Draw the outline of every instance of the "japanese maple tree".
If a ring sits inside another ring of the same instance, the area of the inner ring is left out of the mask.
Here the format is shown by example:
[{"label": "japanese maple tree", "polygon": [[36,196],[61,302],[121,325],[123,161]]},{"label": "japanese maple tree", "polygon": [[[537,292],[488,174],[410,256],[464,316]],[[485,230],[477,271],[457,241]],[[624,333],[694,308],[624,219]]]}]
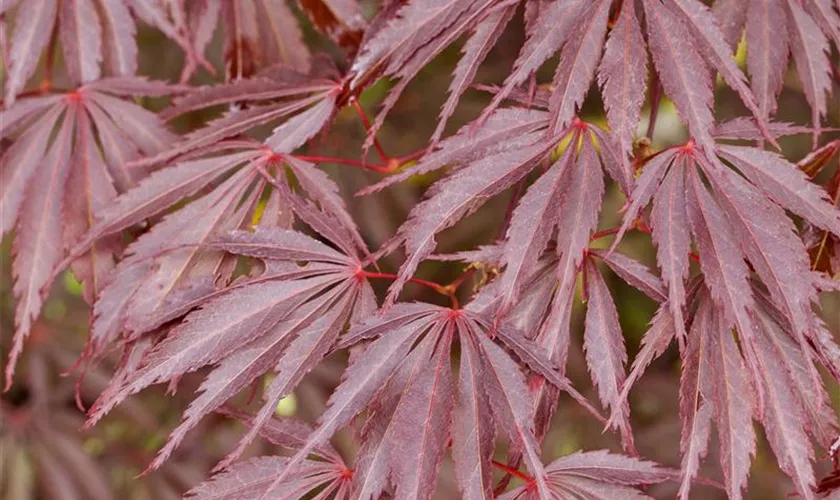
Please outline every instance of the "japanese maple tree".
[{"label": "japanese maple tree", "polygon": [[[14,324],[5,370],[5,390],[10,390],[55,279],[67,272],[81,282],[90,313],[89,335],[76,363],[79,383],[106,358],[114,362],[87,413],[85,430],[153,384],[167,384],[172,392],[198,372],[194,396],[143,474],[164,469],[190,432],[212,414],[241,422],[247,429],[207,478],[185,493],[190,499],[429,499],[452,473],[462,499],[615,499],[669,495],[688,500],[700,484],[735,500],[747,497],[751,466],[763,442],[790,483],[789,492],[809,500],[840,496],[840,471],[829,468],[840,450],[840,427],[829,394],[840,380],[839,314],[820,305],[840,289],[840,117],[840,0],[389,0],[359,4],[356,0],[70,0],[10,0],[0,3],[0,48],[5,92],[0,113],[0,233],[11,242]],[[669,356],[676,360],[672,398],[680,435],[667,443],[679,459],[659,465],[641,453],[633,397],[652,363]],[[404,96],[442,106],[419,150],[393,157],[379,141]],[[370,218],[385,214],[358,209],[405,182],[433,181],[392,235],[373,237]],[[139,72],[138,27],[157,30],[183,52],[183,70],[164,81]],[[558,455],[549,444],[552,425],[576,409],[614,438],[611,450],[588,444]],[[341,375],[316,419],[278,416],[278,403],[312,384],[311,375],[326,366]],[[638,349],[622,328],[625,295],[615,293],[613,274],[656,306]],[[437,245],[442,235],[462,230],[497,197],[507,201],[478,246],[453,250]],[[410,83],[449,47],[460,47],[447,93],[423,93]],[[497,81],[479,84],[480,68],[520,25],[525,33],[508,73]],[[355,158],[326,156],[322,149],[347,149],[334,131],[346,109],[365,129]],[[686,141],[653,141],[663,113],[672,108],[687,131]],[[466,92],[483,93],[483,105],[452,134],[447,127]],[[805,124],[778,119],[785,87],[809,109]],[[39,458],[45,481],[73,482],[47,454]],[[365,186],[351,185],[327,165],[368,172]],[[243,459],[257,437],[285,452]],[[428,279],[429,266],[458,267],[454,282]],[[363,107],[387,82],[391,84],[372,121]],[[439,296],[439,301],[408,300],[408,284]],[[591,380],[572,376],[570,363],[580,358]],[[804,135],[810,151],[788,150],[796,135]],[[720,464],[714,480],[700,471],[706,461]],[[108,498],[107,486],[98,483],[93,498]],[[720,94],[729,94],[729,106],[714,106]],[[353,445],[334,446],[337,435]]]}]

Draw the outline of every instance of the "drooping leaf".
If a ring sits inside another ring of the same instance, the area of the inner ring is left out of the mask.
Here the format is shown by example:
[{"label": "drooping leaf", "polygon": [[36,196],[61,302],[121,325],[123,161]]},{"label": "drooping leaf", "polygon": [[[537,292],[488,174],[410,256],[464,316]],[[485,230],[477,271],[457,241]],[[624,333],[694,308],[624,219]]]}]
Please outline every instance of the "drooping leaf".
[{"label": "drooping leaf", "polygon": [[686,180],[688,205],[687,213],[692,234],[701,254],[701,269],[714,301],[722,310],[721,320],[725,326],[733,326],[737,329],[744,348],[745,355],[753,375],[755,371],[754,358],[754,326],[750,312],[753,307],[753,296],[747,280],[749,272],[743,254],[724,214],[701,181],[697,167],[690,166]]},{"label": "drooping leaf", "polygon": [[712,377],[710,398],[713,402],[713,411],[720,442],[721,460],[727,493],[731,499],[741,499],[741,490],[746,484],[752,456],[755,452],[755,437],[752,424],[753,403],[748,372],[730,330],[718,322],[718,326],[709,339],[709,358]]},{"label": "drooping leaf", "polygon": [[41,51],[47,46],[57,15],[57,0],[35,0],[22,3],[16,14],[16,20],[12,36],[9,66],[9,73],[6,79],[6,89],[4,102],[6,106],[13,104],[17,95],[22,89],[36,68]]},{"label": "drooping leaf", "polygon": [[712,83],[706,63],[692,42],[692,34],[681,19],[674,14],[657,0],[644,1],[649,40],[653,61],[666,94],[673,100],[682,119],[688,125],[691,135],[695,137],[707,154],[712,154],[714,142],[710,134],[714,120],[711,109],[713,101]]},{"label": "drooping leaf", "polygon": [[681,374],[679,400],[680,414],[682,421],[680,448],[682,456],[679,496],[681,500],[688,499],[693,478],[697,475],[701,460],[706,456],[711,428],[713,408],[716,404],[710,379],[713,375],[710,357],[710,337],[717,334],[718,325],[714,318],[711,303],[702,295],[688,335],[685,358]]},{"label": "drooping leaf", "polygon": [[689,256],[691,240],[686,212],[685,185],[684,176],[685,162],[678,159],[665,177],[654,197],[651,220],[653,228],[653,240],[657,247],[657,262],[668,289],[668,302],[679,341],[683,343],[686,335],[684,323],[683,308],[685,304],[685,289],[684,284],[689,272]]},{"label": "drooping leaf", "polygon": [[549,100],[550,117],[550,133],[557,133],[567,126],[575,115],[590,87],[600,60],[607,28],[607,23],[611,0],[596,0],[582,13],[561,52],[553,82],[554,90]]},{"label": "drooping leaf", "polygon": [[96,12],[93,0],[63,0],[59,12],[59,19],[61,26],[59,33],[63,48],[68,71],[72,81],[77,84],[86,83],[98,79],[100,75],[100,64],[103,54],[101,26],[96,20]]},{"label": "drooping leaf", "polygon": [[817,225],[840,236],[840,210],[833,206],[824,189],[810,182],[804,174],[794,165],[774,153],[740,146],[720,145],[719,150],[722,157],[733,163],[754,184],[778,204]]},{"label": "drooping leaf", "polygon": [[438,143],[444,131],[445,126],[454,112],[460,98],[474,79],[479,66],[484,60],[498,40],[513,15],[515,10],[512,5],[490,13],[483,21],[478,24],[469,40],[462,49],[463,56],[459,61],[454,72],[453,79],[449,87],[449,96],[441,110],[437,127],[432,135],[430,142],[433,148]]},{"label": "drooping leaf", "polygon": [[765,117],[775,114],[777,98],[783,86],[783,75],[787,65],[789,53],[789,43],[785,8],[782,0],[750,0],[746,9],[747,20],[746,27],[746,35],[748,42],[747,65],[751,78],[751,86],[760,109]]},{"label": "drooping leaf", "polygon": [[628,154],[632,153],[632,138],[638,122],[644,98],[647,72],[647,55],[644,49],[644,40],[635,10],[635,2],[624,2],[617,22],[611,32],[604,50],[604,55],[598,70],[598,80],[602,89],[605,108],[612,135],[618,139],[621,161],[629,169]]},{"label": "drooping leaf", "polygon": [[787,0],[785,4],[790,15],[788,19],[788,28],[792,55],[806,97],[811,107],[812,115],[812,125],[815,130],[814,140],[816,144],[816,134],[821,125],[821,117],[827,113],[827,95],[831,90],[831,64],[828,59],[829,43],[817,24],[804,10],[797,1]]},{"label": "drooping leaf", "polygon": [[74,125],[74,115],[79,111],[77,106],[69,106],[57,136],[35,173],[39,182],[28,181],[20,207],[20,213],[16,229],[17,235],[12,248],[14,259],[13,270],[15,295],[17,302],[15,313],[15,336],[5,372],[7,389],[11,384],[16,363],[23,349],[23,343],[31,328],[32,323],[39,313],[45,297],[44,285],[49,281],[51,272],[59,263],[62,254],[61,233],[61,203],[64,184],[69,173],[69,163]]},{"label": "drooping leaf", "polygon": [[607,287],[596,267],[591,260],[586,263],[586,291],[588,300],[585,324],[584,345],[587,361],[593,381],[597,387],[601,403],[611,409],[616,427],[621,431],[623,443],[626,448],[632,448],[633,439],[629,421],[629,405],[620,399],[621,388],[625,381],[625,365],[627,361],[627,355],[615,305]]}]

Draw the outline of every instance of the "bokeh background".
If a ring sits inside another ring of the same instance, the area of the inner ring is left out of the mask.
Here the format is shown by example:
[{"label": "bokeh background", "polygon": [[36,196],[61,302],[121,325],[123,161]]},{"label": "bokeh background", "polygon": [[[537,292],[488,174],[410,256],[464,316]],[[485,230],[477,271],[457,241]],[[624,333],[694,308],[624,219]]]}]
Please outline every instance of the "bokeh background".
[{"label": "bokeh background", "polygon": [[[89,309],[72,274],[66,274],[56,284],[31,335],[14,386],[0,398],[0,499],[40,499],[176,499],[203,480],[216,461],[232,448],[243,431],[241,424],[221,416],[208,416],[159,471],[137,479],[180,418],[205,372],[185,377],[175,395],[167,395],[159,385],[129,399],[91,430],[79,431],[85,419],[73,396],[78,383],[81,406],[88,406],[105,387],[119,355],[117,351],[97,366],[89,367],[82,379],[78,370],[69,374],[87,339]],[[654,363],[631,393],[632,418],[638,448],[643,457],[671,467],[679,467],[679,421],[677,399],[680,363],[674,346]],[[460,42],[443,53],[410,84],[378,136],[389,156],[402,156],[424,147],[435,125],[460,49]],[[424,176],[364,198],[354,197],[355,192],[382,177],[378,174],[344,165],[323,165],[339,184],[372,249],[389,238],[437,175]],[[616,436],[601,433],[601,425],[567,399],[563,399],[543,448],[545,461],[582,449],[620,449]],[[511,194],[506,193],[490,201],[480,210],[440,236],[439,252],[465,250],[496,240]],[[279,404],[278,413],[315,421],[332,388],[336,386],[347,360],[336,355],[310,374],[295,394]],[[615,297],[631,361],[656,305],[605,269],[605,275]],[[184,60],[177,46],[153,29],[139,29],[140,74],[171,81],[177,80]],[[358,159],[366,133],[355,111],[345,108],[310,150],[325,155]],[[762,440],[750,475],[749,499],[785,499],[794,492],[791,483],[779,470],[771,450]],[[502,83],[524,39],[521,16],[508,29],[479,72],[477,80],[483,83]],[[13,311],[10,242],[7,236],[0,249],[0,348],[5,362],[13,330]],[[583,306],[578,302],[574,316],[573,340],[567,373],[579,389],[592,400],[596,400],[583,359],[581,345]],[[778,120],[809,124],[810,112],[791,67],[780,101]],[[667,99],[660,109],[652,146],[654,151],[686,140],[686,132]],[[477,116],[489,100],[489,94],[474,89],[467,92],[449,126],[449,134]],[[419,277],[448,284],[465,270],[463,264],[429,262],[419,267]],[[621,245],[623,251],[655,268],[654,252],[648,236],[630,233]],[[739,98],[719,81],[716,98],[717,116],[723,120],[745,113]],[[601,228],[617,225],[625,196],[612,184],[602,205]],[[794,162],[803,158],[812,148],[810,135],[781,139],[785,155]],[[840,335],[840,293],[822,295],[825,319],[835,335]],[[341,50],[315,33],[301,15],[310,47],[328,52],[340,66],[345,65]],[[597,88],[593,87],[580,115],[587,121],[606,126]],[[360,104],[373,115],[392,84],[382,80],[363,95]],[[445,466],[439,482],[438,499],[458,498],[452,469]],[[402,299],[446,303],[445,298],[409,284]],[[199,126],[212,115],[196,113],[170,124],[181,133]],[[840,127],[839,69],[826,126]],[[714,440],[701,474],[707,478],[720,479]],[[218,28],[208,56],[223,75],[221,32]],[[355,445],[346,431],[335,438],[338,449],[352,460]],[[725,498],[721,491],[698,485],[692,496],[699,499]],[[647,490],[655,498],[673,498],[677,489],[671,483]],[[463,302],[484,276],[479,271],[461,288]],[[270,445],[257,441],[249,451],[252,456],[277,452]],[[818,473],[821,477],[831,469],[824,450],[818,449]],[[547,61],[537,80],[550,81],[557,58]],[[382,271],[394,271],[402,256],[398,254],[382,261]],[[815,181],[825,183],[837,170],[836,158]],[[213,84],[215,78],[202,70],[191,81],[195,84]],[[840,409],[840,388],[832,381],[828,385],[835,407]],[[166,100],[149,99],[142,103],[155,110],[165,106]],[[236,402],[244,406],[258,404],[243,393]],[[368,19],[377,10],[374,1],[365,3]],[[837,133],[827,133],[822,142],[840,137]],[[639,128],[641,136],[647,128],[646,117]],[[743,65],[744,46],[737,55]],[[375,283],[381,293],[387,283]],[[59,86],[63,75],[53,77]]]}]

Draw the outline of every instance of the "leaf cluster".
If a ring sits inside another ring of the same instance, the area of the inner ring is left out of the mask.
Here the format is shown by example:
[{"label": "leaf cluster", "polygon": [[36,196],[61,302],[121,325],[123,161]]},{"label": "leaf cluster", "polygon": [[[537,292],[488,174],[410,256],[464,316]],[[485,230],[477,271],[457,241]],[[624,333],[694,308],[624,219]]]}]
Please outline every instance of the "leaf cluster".
[{"label": "leaf cluster", "polygon": [[[2,4],[0,15],[13,19],[5,75],[5,97],[0,115],[0,234],[12,237],[16,329],[5,372],[7,388],[54,279],[68,267],[82,284],[91,309],[90,336],[78,364],[90,368],[117,349],[122,358],[88,413],[87,428],[147,387],[165,382],[173,392],[185,376],[199,371],[204,382],[146,472],[163,467],[190,431],[212,412],[239,419],[249,428],[208,480],[186,493],[191,499],[285,498],[432,498],[448,453],[462,498],[648,498],[655,483],[673,482],[681,500],[699,483],[716,485],[732,499],[743,498],[761,427],[778,465],[803,499],[832,494],[831,477],[819,483],[813,466],[821,448],[836,455],[838,424],[826,386],[840,381],[840,349],[819,299],[840,289],[840,168],[834,167],[840,143],[826,124],[840,75],[840,2],[826,0],[669,0],[387,0],[368,23],[355,0],[300,0],[295,8],[280,0],[27,0]],[[629,395],[650,364],[670,350],[679,358],[680,463],[667,468],[642,458],[636,447]],[[434,132],[421,152],[389,158],[375,137],[408,85],[437,55],[465,38]],[[339,162],[388,174],[359,193],[367,195],[430,172],[443,172],[392,236],[376,249],[341,195],[342,186],[319,167]],[[512,67],[477,118],[445,137],[460,99],[513,21],[521,18],[526,34]],[[358,108],[363,93],[382,78],[394,83],[368,130],[360,161],[319,156],[316,149],[343,107]],[[617,436],[622,451],[583,450],[545,463],[542,447],[559,405],[577,405]],[[331,357],[347,357],[350,363],[315,424],[275,416],[277,405]],[[491,244],[449,255],[436,254],[437,237],[506,192],[512,200]],[[178,85],[137,76],[137,22],[156,28],[183,50],[185,63]],[[606,270],[658,304],[632,364]],[[649,149],[661,100],[670,99],[690,135],[687,143]],[[775,120],[790,61],[811,117],[809,126]],[[436,260],[464,262],[464,275],[446,286],[415,276],[422,263]],[[716,76],[743,103],[745,114],[724,122],[715,110]],[[641,233],[655,256],[656,272],[618,248],[627,232]],[[810,133],[813,150],[796,164],[780,154],[779,138]],[[592,385],[591,397],[566,375],[579,336]],[[450,299],[451,307],[399,300],[407,282],[422,285]],[[617,227],[598,230],[609,189],[627,198]],[[718,483],[698,475],[715,428],[722,481]],[[607,128],[582,119],[580,109],[592,88],[599,91]],[[302,39],[304,17],[342,60],[314,53]],[[289,453],[238,461],[258,435]],[[199,112],[217,114],[194,130],[176,135],[166,122]],[[262,401],[253,415],[229,403],[263,381]],[[352,429],[357,453],[340,453],[329,441],[343,429]],[[479,266],[496,272],[469,295],[461,287]],[[219,72],[207,59],[217,25],[225,64]],[[60,48],[68,89],[53,86],[54,53]],[[406,255],[395,274],[380,272],[380,262],[402,249]],[[43,52],[46,78],[36,90],[26,90]],[[189,85],[198,69],[220,75],[212,86]],[[169,104],[157,113],[143,107],[143,97],[165,97]],[[637,135],[646,100],[650,108],[647,138]],[[549,64],[555,73],[550,82],[537,82],[537,71]],[[384,297],[376,297],[372,280],[392,281]],[[582,332],[572,316],[580,302],[586,303]],[[747,52],[744,68],[732,56],[742,40]],[[383,164],[368,163],[368,147],[375,147]]]}]

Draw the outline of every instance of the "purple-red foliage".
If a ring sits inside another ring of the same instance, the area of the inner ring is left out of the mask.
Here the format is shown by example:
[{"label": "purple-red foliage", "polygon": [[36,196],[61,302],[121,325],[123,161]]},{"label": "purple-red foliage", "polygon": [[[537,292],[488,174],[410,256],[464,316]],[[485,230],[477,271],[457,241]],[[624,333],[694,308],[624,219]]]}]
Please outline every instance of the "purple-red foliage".
[{"label": "purple-red foliage", "polygon": [[[840,2],[824,0],[663,0],[388,0],[369,23],[356,0],[298,0],[299,17],[284,0],[14,0],[2,3],[0,15],[14,14],[8,44],[3,36],[5,94],[0,129],[0,233],[12,235],[16,331],[5,372],[7,387],[54,278],[68,266],[83,285],[91,310],[91,330],[83,362],[95,362],[114,348],[124,352],[123,362],[89,413],[89,427],[132,394],[162,382],[174,389],[185,373],[207,370],[195,398],[148,469],[158,469],[204,416],[218,411],[243,421],[251,428],[209,479],[186,495],[197,499],[431,498],[448,453],[463,498],[646,498],[645,486],[675,480],[684,500],[695,483],[715,428],[724,490],[732,500],[744,496],[760,424],[779,465],[802,498],[818,498],[832,490],[831,480],[818,483],[813,462],[837,438],[838,426],[823,379],[840,380],[840,351],[820,313],[820,293],[839,288],[832,278],[840,269],[840,171],[823,186],[813,181],[834,160],[840,141],[824,141],[833,81],[839,79]],[[675,470],[641,459],[635,447],[628,396],[633,385],[673,341],[681,361],[679,398],[681,463]],[[369,247],[334,182],[318,165],[337,162],[391,174],[362,192],[373,193],[415,176],[445,169],[394,235],[378,249]],[[375,136],[408,83],[441,52],[460,39],[466,40],[428,148],[409,158],[388,158]],[[301,154],[347,106],[383,77],[396,83],[368,131],[366,147],[375,146],[383,164]],[[619,436],[625,456],[603,450],[579,452],[544,464],[541,447],[563,392]],[[446,138],[445,125],[509,23],[523,14],[526,37],[511,70],[478,118]],[[330,355],[350,351],[350,364],[315,425],[274,417],[277,404]],[[497,195],[515,193],[494,245],[447,256],[435,255],[437,237]],[[614,300],[598,261],[659,304],[631,366]],[[136,22],[152,26],[179,44],[186,56],[179,85],[137,77]],[[653,152],[635,137],[649,91],[653,128],[661,98],[669,98],[690,133],[687,143]],[[582,348],[601,411],[576,390],[566,375],[579,290],[586,303]],[[773,121],[790,60],[812,117],[808,126]],[[224,68],[217,84],[196,88],[188,82],[199,67],[215,71],[204,56],[217,25],[222,29]],[[420,264],[439,258],[473,263],[455,283],[444,285],[414,277]],[[649,235],[659,273],[615,249],[628,230]],[[304,17],[347,58],[337,66],[306,47],[298,21]],[[613,181],[627,197],[620,226],[597,231],[605,192]],[[716,76],[739,97],[748,114],[723,123],[715,112]],[[225,403],[271,373],[261,410],[252,416]],[[814,150],[797,165],[778,153],[778,137],[812,133]],[[183,135],[172,133],[165,122],[207,108],[224,108],[222,115]],[[592,86],[599,87],[608,130],[581,120],[577,114]],[[398,300],[409,282],[428,287],[452,300],[450,307]],[[459,287],[478,263],[499,273],[464,303]],[[236,461],[257,435],[292,453]],[[329,444],[332,436],[352,425],[359,451],[347,461]],[[376,262],[402,248],[406,257],[396,274],[380,273]],[[170,106],[155,114],[138,105],[137,96],[171,96]],[[70,89],[51,86],[58,46]],[[556,55],[553,80],[539,85],[534,74]],[[41,87],[26,88],[44,53],[47,69]],[[742,36],[747,48],[745,72],[731,56]],[[391,280],[386,297],[376,298],[370,280]],[[615,237],[609,250],[590,246],[603,237]],[[506,441],[507,457],[495,450]]]}]

